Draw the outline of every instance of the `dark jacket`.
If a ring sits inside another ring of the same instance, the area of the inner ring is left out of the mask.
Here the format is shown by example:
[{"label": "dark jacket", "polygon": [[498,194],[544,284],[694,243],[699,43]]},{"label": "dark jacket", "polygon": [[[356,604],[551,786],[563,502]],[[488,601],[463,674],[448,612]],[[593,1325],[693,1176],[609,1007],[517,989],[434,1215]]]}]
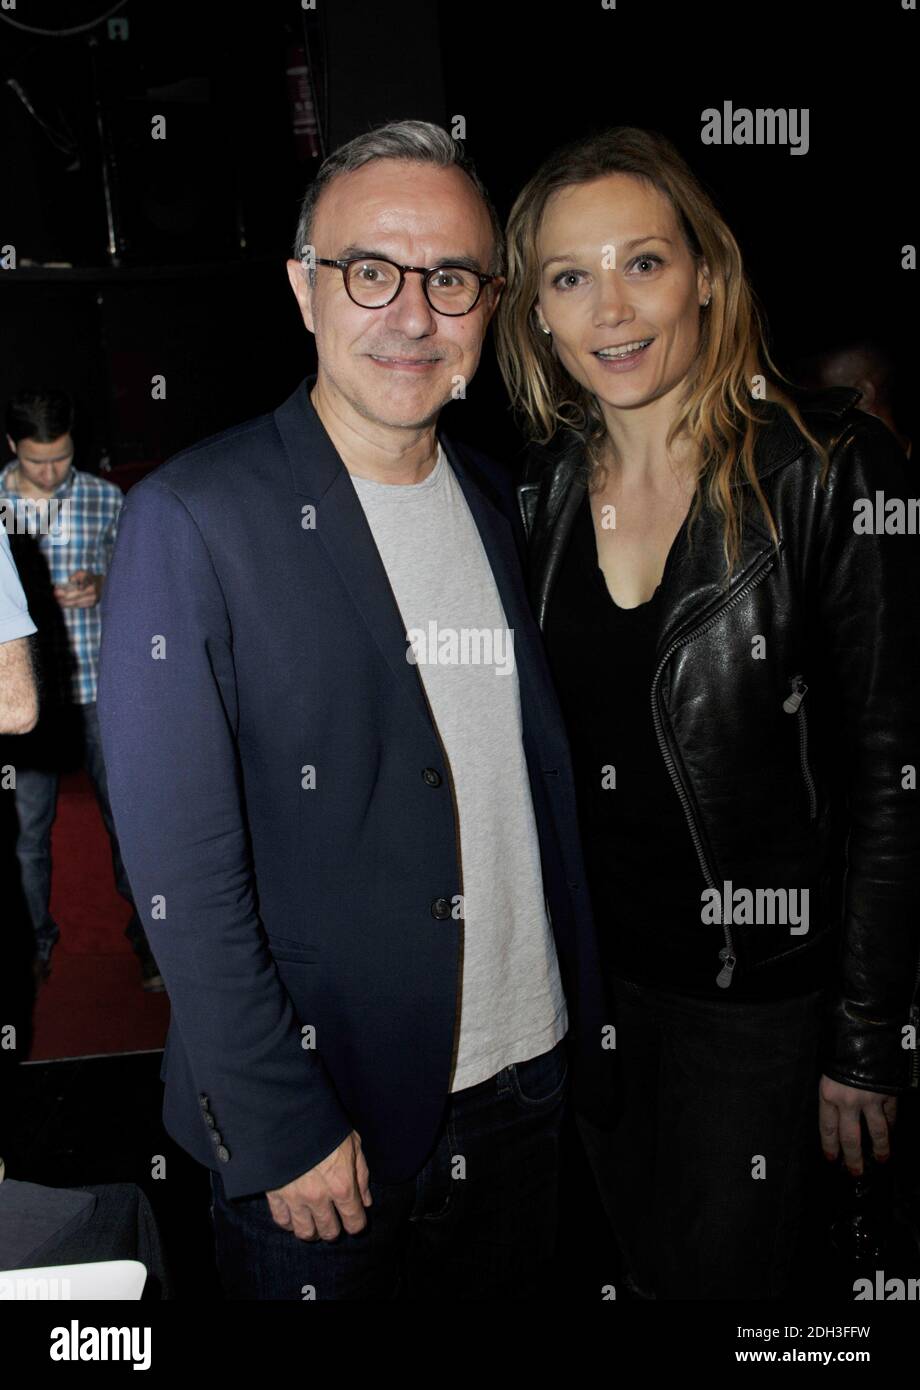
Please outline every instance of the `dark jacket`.
[{"label": "dark jacket", "polygon": [[[809,890],[809,931],[792,935],[788,925],[727,923],[722,960],[713,960],[713,976],[730,990],[733,963],[752,972],[771,959],[827,952],[831,998],[821,1064],[827,1076],[857,1087],[892,1093],[920,1082],[918,987],[920,964],[920,548],[916,535],[891,533],[861,535],[854,524],[858,499],[906,499],[919,493],[904,455],[885,425],[855,408],[858,392],[842,389],[799,397],[806,425],[832,452],[826,490],[820,485],[818,455],[782,408],[765,402],[756,453],[756,471],[780,534],[777,551],[750,483],[739,487],[745,525],[741,558],[728,587],[724,588],[721,519],[704,508],[689,539],[683,527],[664,572],[655,675],[649,692],[661,753],[682,803],[701,864],[702,888]],[[529,540],[529,589],[541,628],[561,555],[586,486],[583,447],[567,429],[545,446],[530,446],[518,495]]]},{"label": "dark jacket", "polygon": [[[310,400],[311,376],[277,409],[181,452],[133,487],[127,496],[103,599],[98,705],[110,796],[122,854],[141,918],[169,992],[172,1014],[163,1063],[165,1128],[193,1157],[220,1174],[229,1198],[277,1188],[314,1166],[356,1128],[373,1176],[387,1183],[411,1178],[425,1161],[446,1104],[454,1036],[462,923],[451,912],[461,888],[454,793],[416,664],[406,661],[407,634],[356,491]],[[481,534],[514,642],[525,746],[550,915],[570,1014],[569,1057],[579,1107],[602,1110],[610,1056],[601,1046],[604,1020],[593,929],[577,833],[575,792],[562,717],[523,581],[524,539],[510,472],[438,432]],[[307,766],[316,767],[316,786],[303,787]]]}]

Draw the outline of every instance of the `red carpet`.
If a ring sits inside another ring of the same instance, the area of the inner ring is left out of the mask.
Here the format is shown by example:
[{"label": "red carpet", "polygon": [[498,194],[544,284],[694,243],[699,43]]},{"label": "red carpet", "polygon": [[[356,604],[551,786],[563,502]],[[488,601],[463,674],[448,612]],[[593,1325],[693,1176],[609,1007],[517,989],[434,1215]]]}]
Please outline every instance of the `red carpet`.
[{"label": "red carpet", "polygon": [[123,934],[131,910],[115,889],[109,841],[88,775],[83,771],[62,777],[57,814],[52,834],[52,881],[51,912],[62,934],[51,956],[51,977],[39,988],[34,1019],[34,1042],[29,1061],[157,1049],[163,1047],[170,1013],[167,993],[149,994],[141,989],[140,963]]}]

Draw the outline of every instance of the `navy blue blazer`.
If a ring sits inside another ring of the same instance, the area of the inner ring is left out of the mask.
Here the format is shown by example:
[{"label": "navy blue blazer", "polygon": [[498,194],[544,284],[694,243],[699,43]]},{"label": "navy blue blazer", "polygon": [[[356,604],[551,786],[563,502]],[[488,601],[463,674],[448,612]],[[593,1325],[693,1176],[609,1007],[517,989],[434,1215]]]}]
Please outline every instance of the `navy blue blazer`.
[{"label": "navy blue blazer", "polygon": [[[310,1169],[356,1128],[373,1176],[388,1183],[416,1174],[429,1153],[448,1097],[462,923],[443,911],[460,891],[453,799],[441,749],[416,665],[406,660],[407,634],[356,491],[310,400],[312,375],[277,410],[215,435],[169,459],[129,490],[103,595],[98,710],[114,821],[137,908],[169,991],[172,1015],[163,1061],[165,1129],[186,1151],[221,1175],[228,1197],[275,1189]],[[575,1104],[603,1121],[613,1084],[612,1053],[604,1047],[605,1008],[578,834],[574,786],[563,721],[522,579],[524,540],[510,473],[437,431],[478,527],[514,638],[524,738],[550,914],[570,1016],[568,1047]]]}]

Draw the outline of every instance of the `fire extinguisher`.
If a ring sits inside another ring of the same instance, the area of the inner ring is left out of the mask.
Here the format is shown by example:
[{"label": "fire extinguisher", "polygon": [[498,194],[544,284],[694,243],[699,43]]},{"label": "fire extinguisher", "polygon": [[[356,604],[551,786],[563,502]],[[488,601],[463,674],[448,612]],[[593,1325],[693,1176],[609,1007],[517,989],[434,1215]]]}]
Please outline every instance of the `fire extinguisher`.
[{"label": "fire extinguisher", "polygon": [[285,76],[296,155],[299,162],[319,161],[322,151],[316,110],[315,87],[312,77],[307,49],[302,32],[298,32],[292,24],[285,23]]}]

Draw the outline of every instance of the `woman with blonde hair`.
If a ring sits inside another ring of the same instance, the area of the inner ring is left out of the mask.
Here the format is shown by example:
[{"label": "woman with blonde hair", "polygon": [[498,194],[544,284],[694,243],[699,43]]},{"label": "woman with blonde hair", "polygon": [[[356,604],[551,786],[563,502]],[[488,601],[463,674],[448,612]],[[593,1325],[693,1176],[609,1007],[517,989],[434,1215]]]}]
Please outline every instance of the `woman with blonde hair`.
[{"label": "woman with blonde hair", "polygon": [[890,518],[910,492],[904,456],[884,425],[854,408],[857,392],[798,393],[774,366],[735,237],[675,147],[656,133],[619,127],[563,149],[542,166],[516,199],[508,225],[508,283],[498,312],[497,351],[506,387],[531,439],[519,496],[529,543],[529,582],[571,739],[590,895],[596,917],[622,1082],[622,1107],[609,1131],[578,1119],[633,1296],[668,1298],[777,1297],[790,1290],[816,1118],[825,1155],[862,1172],[864,1123],[873,1157],[886,1160],[899,1090],[916,1085],[920,924],[920,705],[916,699],[920,626],[917,543],[888,524],[859,524],[882,492]]}]

